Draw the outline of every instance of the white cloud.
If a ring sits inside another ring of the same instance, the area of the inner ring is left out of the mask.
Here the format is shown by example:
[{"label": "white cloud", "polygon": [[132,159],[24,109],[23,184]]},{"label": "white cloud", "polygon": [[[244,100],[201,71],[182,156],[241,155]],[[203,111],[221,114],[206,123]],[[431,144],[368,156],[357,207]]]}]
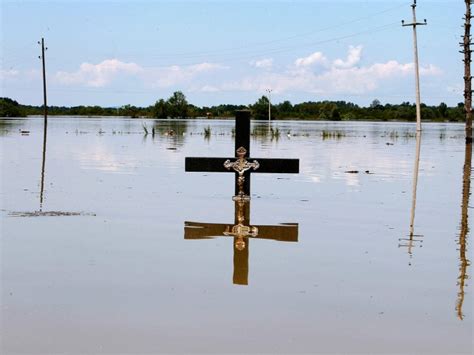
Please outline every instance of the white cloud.
[{"label": "white cloud", "polygon": [[216,87],[211,85],[205,85],[203,86],[196,91],[206,92],[210,93],[211,92],[217,92],[220,90]]},{"label": "white cloud", "polygon": [[[440,75],[442,74],[442,70],[434,65],[433,64],[429,64],[429,65],[424,67],[420,67],[420,75],[431,75],[435,76]],[[413,63],[413,67],[414,69],[414,65]]]},{"label": "white cloud", "polygon": [[222,69],[226,69],[227,67],[214,63],[209,63],[206,62],[187,66],[180,66],[176,65],[162,68],[153,68],[147,71],[145,80],[151,82],[152,87],[170,87],[174,85],[185,83],[189,84],[191,80],[200,75]]},{"label": "white cloud", "polygon": [[347,57],[345,61],[341,59],[337,59],[333,62],[334,67],[341,68],[350,68],[359,63],[361,58],[362,50],[362,46],[358,45],[360,46],[353,47],[355,46],[350,46],[349,48]]},{"label": "white cloud", "polygon": [[78,71],[70,72],[60,71],[56,73],[55,78],[59,83],[69,85],[82,85],[94,87],[103,87],[108,85],[115,79],[124,75],[133,76],[141,79],[144,84],[148,84],[152,87],[169,87],[174,85],[188,83],[194,78],[201,74],[211,72],[215,70],[225,68],[218,64],[205,62],[187,66],[182,66],[174,65],[166,67],[143,67],[135,63],[129,63],[123,62],[117,59],[107,59],[97,64],[82,63]]},{"label": "white cloud", "polygon": [[108,85],[113,79],[122,74],[130,74],[135,75],[143,72],[143,68],[134,63],[127,63],[120,61],[117,59],[107,59],[98,64],[84,63],[81,64],[79,70],[71,73],[62,71],[57,72],[55,76],[58,82],[69,85],[80,84],[95,87],[102,87]]},{"label": "white cloud", "polygon": [[322,64],[326,63],[327,59],[325,57],[322,52],[315,52],[310,55],[306,57],[298,58],[296,59],[294,63],[296,67],[305,67],[310,66],[314,64],[320,63]]},{"label": "white cloud", "polygon": [[[296,91],[307,92],[319,94],[361,94],[373,91],[379,87],[380,83],[403,76],[412,75],[414,68],[414,63],[400,63],[395,60],[364,66],[356,66],[360,61],[362,53],[362,46],[350,46],[345,60],[337,59],[329,63],[323,53],[316,52],[307,57],[295,59],[294,66],[290,66],[284,73],[267,72],[248,77],[222,85],[222,90],[251,91],[264,92],[269,86],[277,93]],[[420,74],[424,76],[434,76],[442,73],[438,67],[431,64],[420,68]],[[324,67],[316,72],[311,68],[314,63],[325,63]]]},{"label": "white cloud", "polygon": [[201,63],[188,66],[184,67],[183,68],[191,73],[197,73],[211,71],[217,69],[221,69],[225,68],[225,67],[219,64],[213,63],[203,62],[205,63]]},{"label": "white cloud", "polygon": [[2,89],[7,88],[10,84],[14,84],[16,83],[24,86],[27,82],[29,86],[33,86],[39,80],[41,80],[42,76],[41,72],[35,69],[21,70],[11,68],[7,70],[5,69],[0,69],[0,86]]},{"label": "white cloud", "polygon": [[19,75],[19,71],[14,69],[5,70],[1,69],[3,70],[0,70],[0,79],[5,80],[10,78],[14,78],[18,76]]},{"label": "white cloud", "polygon": [[273,66],[273,59],[271,58],[265,58],[263,59],[250,62],[251,65],[256,67],[257,68],[269,69],[270,68]]}]

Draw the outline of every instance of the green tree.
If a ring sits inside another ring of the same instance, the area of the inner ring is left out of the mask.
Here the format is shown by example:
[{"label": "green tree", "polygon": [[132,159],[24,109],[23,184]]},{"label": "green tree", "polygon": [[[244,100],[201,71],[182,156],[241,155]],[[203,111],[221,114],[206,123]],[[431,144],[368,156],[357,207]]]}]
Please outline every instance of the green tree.
[{"label": "green tree", "polygon": [[175,118],[184,118],[188,117],[188,103],[184,94],[180,91],[177,91],[173,93],[173,95],[168,99],[167,103],[169,108],[169,116]]},{"label": "green tree", "polygon": [[[137,118],[139,114],[139,110],[140,110],[138,107],[128,104],[119,108],[118,113],[122,116],[128,116],[132,118]],[[88,111],[87,107],[86,109],[86,113]]]},{"label": "green tree", "polygon": [[9,98],[0,98],[0,117],[21,117],[25,116],[17,101],[15,101]]},{"label": "green tree", "polygon": [[169,106],[167,102],[166,103],[164,99],[160,99],[158,102],[157,100],[155,104],[152,108],[152,116],[158,118],[167,118],[169,114]]},{"label": "green tree", "polygon": [[437,108],[439,113],[443,118],[447,117],[448,109],[448,108],[446,104],[447,103],[441,102]]},{"label": "green tree", "polygon": [[331,116],[330,116],[332,121],[339,121],[341,120],[341,116],[337,107],[338,106],[334,106],[334,107],[331,111]]},{"label": "green tree", "polygon": [[276,104],[276,108],[278,113],[278,118],[284,118],[293,116],[292,111],[293,113],[293,106],[290,101],[286,100],[285,101],[277,105]]},{"label": "green tree", "polygon": [[[268,113],[269,101],[267,97],[263,96],[258,99],[256,103],[251,106],[253,118],[259,120],[268,120]],[[271,107],[271,117],[272,121],[275,117],[275,113],[276,109],[272,104]]]},{"label": "green tree", "polygon": [[370,105],[370,108],[380,108],[378,107],[382,106],[380,101],[378,99],[374,99]]}]

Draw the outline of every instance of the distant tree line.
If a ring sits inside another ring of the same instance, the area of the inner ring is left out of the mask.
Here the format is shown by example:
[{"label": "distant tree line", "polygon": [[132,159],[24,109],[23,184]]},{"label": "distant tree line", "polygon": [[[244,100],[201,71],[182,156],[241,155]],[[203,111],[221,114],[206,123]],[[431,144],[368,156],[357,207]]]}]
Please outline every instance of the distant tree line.
[{"label": "distant tree line", "polygon": [[[264,96],[260,97],[253,105],[235,105],[225,104],[207,107],[207,106],[200,107],[190,104],[182,92],[178,91],[166,100],[160,99],[150,106],[146,107],[139,107],[131,105],[126,105],[119,107],[81,106],[66,107],[62,106],[48,106],[49,115],[105,116],[123,116],[135,118],[141,117],[158,118],[189,118],[206,117],[210,118],[233,117],[235,110],[250,109],[254,119],[268,120],[268,99]],[[367,120],[386,121],[390,120],[403,121],[415,121],[416,114],[415,105],[408,102],[404,102],[400,104],[383,104],[378,100],[373,100],[369,107],[364,107],[345,101],[321,101],[315,102],[311,101],[293,104],[288,100],[271,106],[271,119],[330,120],[334,121],[349,120]],[[436,106],[421,105],[422,119],[426,121],[464,121],[464,104],[460,103],[454,107],[449,107],[443,102]],[[43,110],[42,106],[23,105],[9,98],[0,98],[0,117],[19,117],[31,115],[43,115]]]}]

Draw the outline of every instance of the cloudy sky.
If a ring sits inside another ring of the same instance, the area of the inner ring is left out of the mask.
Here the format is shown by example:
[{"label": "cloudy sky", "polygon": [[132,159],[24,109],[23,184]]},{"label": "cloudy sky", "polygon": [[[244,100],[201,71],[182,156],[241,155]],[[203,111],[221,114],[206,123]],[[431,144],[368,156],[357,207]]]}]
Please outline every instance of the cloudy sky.
[{"label": "cloudy sky", "polygon": [[[148,106],[160,98],[167,98],[176,90],[182,90],[190,102],[200,106],[224,103],[251,104],[271,88],[273,102],[289,100],[293,103],[311,100],[346,100],[365,106],[377,98],[383,103],[415,102],[412,27],[401,27],[401,20],[412,21],[411,1],[385,0],[301,1],[133,1],[81,0],[43,1],[1,0],[1,22],[0,65],[1,95],[12,98],[22,103],[40,105],[42,101],[40,47],[37,42],[44,36],[48,49],[46,56],[49,105],[86,105],[119,106],[126,104]],[[443,101],[452,106],[462,101],[463,65],[458,43],[462,32],[464,0],[417,0],[417,20],[427,19],[429,25],[418,27],[418,37],[422,98],[423,102],[436,105]]]}]

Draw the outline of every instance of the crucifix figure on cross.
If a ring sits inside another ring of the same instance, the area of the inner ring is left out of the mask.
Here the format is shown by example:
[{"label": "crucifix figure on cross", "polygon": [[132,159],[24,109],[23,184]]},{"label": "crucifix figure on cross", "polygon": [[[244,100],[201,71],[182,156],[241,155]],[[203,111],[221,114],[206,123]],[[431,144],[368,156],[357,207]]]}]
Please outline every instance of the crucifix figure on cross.
[{"label": "crucifix figure on cross", "polygon": [[238,160],[232,161],[235,158],[228,158],[186,157],[185,162],[185,171],[190,172],[235,172],[235,193],[234,200],[239,199],[250,200],[250,173],[299,173],[299,159],[279,159],[257,158],[250,158],[250,111],[243,110],[236,112],[235,149],[235,157]]},{"label": "crucifix figure on cross", "polygon": [[185,221],[185,239],[208,239],[225,236],[234,238],[234,271],[233,280],[234,284],[247,285],[248,280],[249,239],[266,239],[290,242],[298,242],[298,224],[293,223],[281,224],[276,226],[268,225],[250,226],[250,173],[299,173],[299,159],[263,159],[259,158],[253,159],[249,158],[250,154],[250,111],[236,111],[236,130],[235,145],[236,161],[231,158],[186,158],[185,165],[185,170],[189,172],[235,172],[234,221],[234,225],[196,222]]}]

